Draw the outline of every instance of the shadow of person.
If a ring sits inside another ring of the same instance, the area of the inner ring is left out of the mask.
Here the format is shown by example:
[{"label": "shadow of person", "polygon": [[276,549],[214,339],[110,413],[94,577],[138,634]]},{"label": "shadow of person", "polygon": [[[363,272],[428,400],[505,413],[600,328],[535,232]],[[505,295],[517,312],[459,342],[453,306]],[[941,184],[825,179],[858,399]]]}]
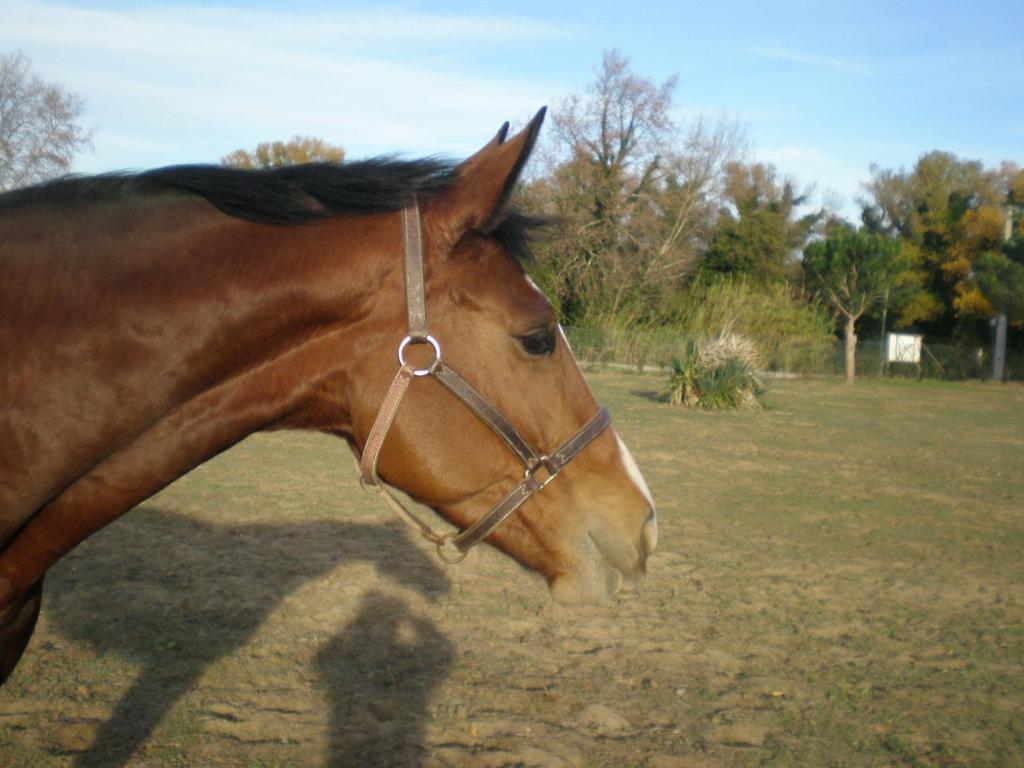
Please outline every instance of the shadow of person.
[{"label": "shadow of person", "polygon": [[[124,766],[180,698],[193,688],[209,666],[245,645],[285,596],[342,564],[372,563],[381,579],[431,597],[445,594],[451,586],[443,570],[410,541],[405,530],[394,526],[322,521],[292,524],[211,525],[171,511],[141,507],[81,545],[50,572],[44,611],[63,634],[94,648],[98,655],[117,653],[142,669],[97,733],[91,747],[77,756],[77,768]],[[357,620],[327,647],[344,646],[347,661],[372,672],[372,663],[391,663],[374,647],[367,647],[368,663],[345,641],[346,633],[380,638],[400,655],[399,625],[408,626],[435,649],[446,644],[435,628],[390,599],[388,609],[398,624],[374,624],[372,606],[367,602],[359,609],[366,625]],[[413,676],[408,699],[399,679],[393,695],[425,706],[418,697],[424,686]],[[345,693],[331,688],[338,675],[324,672],[332,702],[341,701]],[[440,653],[434,674],[444,676],[449,654]],[[354,597],[356,586],[343,582],[339,588]]]},{"label": "shadow of person", "polygon": [[455,648],[430,622],[414,615],[402,600],[372,592],[363,598],[358,615],[347,628],[323,648],[317,659],[317,667],[330,700],[332,715],[327,766],[334,768],[412,767],[422,765],[428,754],[424,741],[424,727],[433,690],[444,678],[454,658]]}]

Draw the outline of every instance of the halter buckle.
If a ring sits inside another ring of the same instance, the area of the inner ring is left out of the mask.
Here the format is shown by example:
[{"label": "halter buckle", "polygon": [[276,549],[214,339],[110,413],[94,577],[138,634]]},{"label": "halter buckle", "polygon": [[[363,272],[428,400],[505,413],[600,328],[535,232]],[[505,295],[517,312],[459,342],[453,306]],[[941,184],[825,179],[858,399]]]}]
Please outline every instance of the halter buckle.
[{"label": "halter buckle", "polygon": [[[535,490],[538,491],[547,486],[561,471],[561,467],[555,467],[549,455],[542,455],[533,465],[526,468],[524,476],[524,480],[531,481],[536,486]],[[541,480],[537,480],[535,476],[540,469],[546,470],[548,474]]]},{"label": "halter buckle", "polygon": [[427,367],[414,369],[412,371],[412,375],[418,377],[426,376],[431,374],[434,368],[441,359],[441,349],[438,341],[432,336],[428,334],[424,337],[407,335],[400,343],[397,351],[399,363],[402,367],[406,367],[405,352],[406,348],[411,344],[428,344],[433,348],[434,358]]}]

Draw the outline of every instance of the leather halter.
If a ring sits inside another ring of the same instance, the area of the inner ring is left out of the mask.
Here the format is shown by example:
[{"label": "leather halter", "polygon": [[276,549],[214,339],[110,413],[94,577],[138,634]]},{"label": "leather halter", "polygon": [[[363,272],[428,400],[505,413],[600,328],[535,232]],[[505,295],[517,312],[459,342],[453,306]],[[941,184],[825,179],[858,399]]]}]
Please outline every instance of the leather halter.
[{"label": "leather halter", "polygon": [[[487,400],[441,359],[441,345],[427,330],[422,243],[419,207],[415,202],[402,210],[404,263],[407,311],[407,334],[398,347],[399,368],[377,413],[359,461],[360,481],[364,487],[379,489],[388,504],[427,539],[435,543],[442,559],[452,563],[462,561],[471,547],[483,540],[521,505],[553,480],[559,472],[610,424],[611,416],[603,406],[567,441],[550,453],[536,452],[515,427]],[[496,434],[524,466],[524,476],[490,511],[464,531],[440,535],[409,512],[381,483],[377,470],[381,450],[390,428],[411,382],[416,378],[430,375],[450,391]],[[414,344],[428,344],[433,348],[434,358],[427,367],[417,368],[405,359],[406,348]]]}]

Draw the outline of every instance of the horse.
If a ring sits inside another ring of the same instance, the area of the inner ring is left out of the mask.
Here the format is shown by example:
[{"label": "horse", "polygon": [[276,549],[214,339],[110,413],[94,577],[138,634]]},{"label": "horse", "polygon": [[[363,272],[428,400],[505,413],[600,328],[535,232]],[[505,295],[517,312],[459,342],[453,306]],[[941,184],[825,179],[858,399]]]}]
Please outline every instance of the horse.
[{"label": "horse", "polygon": [[0,685],[11,674],[35,629],[46,571],[78,543],[184,474],[258,430],[316,429],[345,439],[361,463],[364,484],[395,486],[463,532],[441,536],[417,522],[440,551],[458,556],[481,539],[545,578],[555,601],[579,604],[603,599],[641,579],[658,536],[654,505],[640,471],[585,382],[550,304],[523,268],[534,227],[509,201],[545,118],[543,109],[512,138],[506,123],[482,149],[461,163],[388,157],[337,164],[322,163],[257,170],[186,164],[140,172],[67,177],[0,196]]}]

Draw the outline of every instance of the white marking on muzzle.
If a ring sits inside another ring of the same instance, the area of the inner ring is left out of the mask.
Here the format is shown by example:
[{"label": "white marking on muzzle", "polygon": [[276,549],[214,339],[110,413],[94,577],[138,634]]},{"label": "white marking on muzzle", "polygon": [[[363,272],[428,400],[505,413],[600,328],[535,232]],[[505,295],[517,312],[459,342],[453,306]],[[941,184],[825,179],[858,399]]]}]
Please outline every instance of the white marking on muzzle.
[{"label": "white marking on muzzle", "polygon": [[653,516],[655,505],[650,490],[640,470],[627,447],[617,433],[613,431],[617,441],[621,459],[629,476],[647,501],[649,505]]}]

